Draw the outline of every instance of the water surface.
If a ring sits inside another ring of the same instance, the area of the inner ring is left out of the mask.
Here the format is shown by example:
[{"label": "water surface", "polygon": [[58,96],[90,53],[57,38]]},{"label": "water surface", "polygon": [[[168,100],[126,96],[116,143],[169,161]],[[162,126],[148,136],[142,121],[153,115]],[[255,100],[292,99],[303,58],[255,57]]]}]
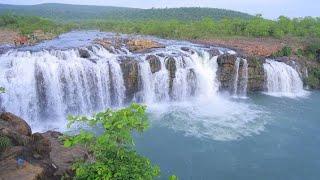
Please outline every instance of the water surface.
[{"label": "water surface", "polygon": [[[169,174],[177,174],[182,179],[241,179],[245,180],[250,179],[289,179],[293,180],[308,179],[319,179],[320,175],[320,156],[319,152],[320,140],[320,113],[319,108],[320,96],[320,92],[312,92],[308,97],[295,99],[289,98],[280,98],[259,94],[250,95],[249,99],[232,103],[239,106],[235,110],[241,107],[258,112],[259,116],[250,119],[249,115],[256,115],[256,113],[247,114],[243,111],[239,114],[236,113],[237,117],[240,122],[234,121],[232,125],[226,118],[222,120],[218,117],[212,118],[199,115],[200,119],[196,119],[196,123],[186,123],[191,119],[179,120],[181,124],[172,124],[175,119],[168,121],[167,117],[175,118],[178,110],[161,114],[157,111],[151,112],[152,127],[142,136],[136,136],[138,151],[151,158],[152,161],[160,166],[162,170],[162,177],[159,179],[166,179]],[[194,129],[193,134],[188,130],[188,126]],[[226,112],[225,117],[229,117],[231,112]],[[218,127],[220,134],[216,132],[215,124]],[[195,113],[201,112],[190,109],[188,110]],[[213,107],[212,114],[218,113]],[[249,118],[248,123],[242,122]],[[202,123],[207,121],[211,121],[211,123]],[[200,131],[206,131],[205,135]],[[209,108],[204,106],[200,108]]]}]

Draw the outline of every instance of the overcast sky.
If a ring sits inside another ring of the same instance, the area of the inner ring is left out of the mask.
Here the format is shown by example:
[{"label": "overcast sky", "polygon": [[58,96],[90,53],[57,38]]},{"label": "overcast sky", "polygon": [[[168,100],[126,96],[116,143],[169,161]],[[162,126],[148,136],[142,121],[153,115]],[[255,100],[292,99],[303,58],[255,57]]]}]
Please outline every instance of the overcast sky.
[{"label": "overcast sky", "polygon": [[181,7],[192,6],[211,7],[229,9],[245,12],[252,14],[256,14],[261,13],[264,17],[273,19],[281,15],[285,15],[290,17],[313,16],[320,16],[320,0],[134,0],[69,0],[0,0],[0,3],[7,4],[29,4],[52,3],[54,2],[57,3],[80,4],[95,5],[120,6],[125,7],[148,8],[157,7],[157,8],[172,7]]}]

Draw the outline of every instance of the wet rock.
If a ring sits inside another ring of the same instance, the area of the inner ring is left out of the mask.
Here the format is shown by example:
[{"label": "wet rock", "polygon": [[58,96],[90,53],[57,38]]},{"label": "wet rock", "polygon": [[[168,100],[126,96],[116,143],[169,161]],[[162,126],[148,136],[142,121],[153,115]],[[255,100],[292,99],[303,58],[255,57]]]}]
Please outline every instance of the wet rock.
[{"label": "wet rock", "polygon": [[175,59],[173,57],[169,57],[165,60],[165,64],[166,68],[169,72],[169,86],[170,92],[171,92],[173,85],[173,81],[175,77],[176,69],[177,71]]},{"label": "wet rock", "polygon": [[220,54],[219,50],[214,48],[213,49],[209,49],[207,52],[210,54],[210,58],[217,56],[221,55]]},{"label": "wet rock", "polygon": [[157,42],[151,40],[145,39],[132,39],[128,41],[126,45],[127,45],[129,50],[132,52],[141,52],[139,53],[145,52],[150,49],[157,48],[164,48],[165,46]]},{"label": "wet rock", "polygon": [[[236,61],[238,57],[234,55],[225,54],[218,57],[217,61],[218,63],[218,69],[217,73],[218,79],[220,82],[220,90],[227,91],[231,92],[234,88],[234,79],[236,71],[235,64]],[[247,59],[248,65],[248,79],[247,90],[250,91],[261,91],[265,90],[265,81],[266,81],[263,67],[264,59],[262,59],[254,57],[241,57]],[[239,68],[239,79],[243,77],[243,61],[240,61]]]},{"label": "wet rock", "polygon": [[187,75],[187,79],[188,83],[190,86],[190,95],[193,96],[195,95],[197,88],[197,77],[195,72],[194,69],[189,69],[189,71]]},{"label": "wet rock", "polygon": [[264,70],[263,65],[265,63],[265,59],[264,58],[252,57],[247,57],[248,65],[248,91],[262,91],[266,90],[266,86],[265,88],[266,82],[265,74]]},{"label": "wet rock", "polygon": [[233,55],[230,55],[226,54],[218,57],[217,61],[218,63],[218,67],[217,76],[220,83],[220,90],[223,90],[230,91],[233,89],[233,85],[235,72],[235,64],[237,57]]},{"label": "wet rock", "polygon": [[195,52],[195,51],[187,47],[181,47],[181,50],[187,52],[191,53],[192,54],[196,53]]},{"label": "wet rock", "polygon": [[147,61],[149,62],[151,71],[153,73],[157,72],[161,70],[161,63],[158,57],[154,55],[148,55],[146,58]]},{"label": "wet rock", "polygon": [[87,58],[85,59],[90,58],[90,52],[89,54],[88,50],[84,49],[79,49],[78,52],[79,50],[79,54],[81,58]]},{"label": "wet rock", "polygon": [[139,91],[139,66],[138,61],[131,57],[122,57],[120,61],[121,61],[120,66],[122,70],[125,88],[126,88],[126,93],[125,91],[126,97],[125,102],[129,102],[133,100],[135,93]]}]

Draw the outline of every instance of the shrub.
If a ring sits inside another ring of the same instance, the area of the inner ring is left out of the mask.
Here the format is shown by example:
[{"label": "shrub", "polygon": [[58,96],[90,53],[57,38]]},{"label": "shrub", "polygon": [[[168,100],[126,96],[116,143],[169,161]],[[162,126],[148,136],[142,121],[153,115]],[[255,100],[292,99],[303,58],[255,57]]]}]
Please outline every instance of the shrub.
[{"label": "shrub", "polygon": [[313,89],[315,89],[320,88],[320,68],[318,68],[314,67],[309,73],[309,75],[307,79],[306,80],[307,85]]},{"label": "shrub", "polygon": [[0,154],[9,147],[11,146],[11,142],[9,138],[5,136],[1,136],[0,134]]},{"label": "shrub", "polygon": [[89,150],[88,159],[89,160],[76,162],[73,166],[76,173],[75,176],[76,179],[139,179],[148,180],[158,176],[160,172],[159,168],[151,164],[151,162],[146,158],[138,154],[134,149],[134,143],[132,135],[132,132],[143,132],[148,126],[148,120],[145,113],[146,107],[136,104],[132,104],[130,107],[114,111],[110,109],[95,115],[91,118],[78,116],[79,117],[69,116],[69,126],[75,123],[84,123],[95,128],[103,127],[103,131],[98,136],[91,131],[82,130],[78,135],[65,138],[64,145],[67,147],[73,146],[77,144],[81,144]]},{"label": "shrub", "polygon": [[5,88],[1,87],[0,88],[0,94],[5,92]]},{"label": "shrub", "polygon": [[288,57],[292,55],[292,48],[288,46],[284,46],[282,49],[275,53],[274,52],[272,56],[277,57],[284,57],[284,56]]}]

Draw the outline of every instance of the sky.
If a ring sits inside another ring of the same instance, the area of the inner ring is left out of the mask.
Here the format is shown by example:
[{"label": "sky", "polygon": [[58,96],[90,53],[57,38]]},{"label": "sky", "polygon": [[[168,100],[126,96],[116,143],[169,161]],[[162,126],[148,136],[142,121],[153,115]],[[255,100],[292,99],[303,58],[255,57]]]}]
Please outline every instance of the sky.
[{"label": "sky", "polygon": [[13,4],[28,5],[46,3],[60,3],[71,4],[94,5],[119,6],[124,7],[146,8],[150,8],[155,7],[155,8],[176,7],[208,7],[228,9],[235,10],[252,14],[261,14],[265,17],[271,19],[275,19],[281,15],[284,15],[290,17],[316,16],[320,17],[320,0],[134,0],[68,0],[0,0],[0,3],[5,4]]}]

